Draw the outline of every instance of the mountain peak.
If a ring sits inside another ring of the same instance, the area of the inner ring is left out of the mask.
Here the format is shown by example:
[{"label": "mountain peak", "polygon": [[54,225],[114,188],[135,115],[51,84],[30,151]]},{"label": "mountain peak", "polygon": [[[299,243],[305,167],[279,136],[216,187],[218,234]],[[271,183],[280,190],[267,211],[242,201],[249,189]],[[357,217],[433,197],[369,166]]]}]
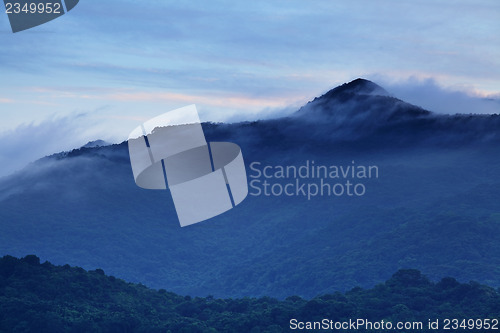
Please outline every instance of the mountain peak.
[{"label": "mountain peak", "polygon": [[413,105],[404,102],[391,96],[387,91],[375,83],[366,79],[358,78],[350,82],[346,83],[332,89],[323,95],[314,99],[298,110],[294,115],[313,121],[328,119],[339,125],[345,125],[349,123],[356,123],[363,124],[368,122],[374,124],[379,124],[410,117],[411,118],[429,115],[430,112]]},{"label": "mountain peak", "polygon": [[100,140],[90,141],[86,144],[81,147],[82,148],[93,148],[107,146],[111,144],[103,140],[98,139]]},{"label": "mountain peak", "polygon": [[329,91],[321,97],[330,98],[335,97],[342,94],[370,95],[375,95],[388,96],[389,94],[387,91],[375,83],[371,81],[362,78],[358,78],[350,82],[345,83]]}]

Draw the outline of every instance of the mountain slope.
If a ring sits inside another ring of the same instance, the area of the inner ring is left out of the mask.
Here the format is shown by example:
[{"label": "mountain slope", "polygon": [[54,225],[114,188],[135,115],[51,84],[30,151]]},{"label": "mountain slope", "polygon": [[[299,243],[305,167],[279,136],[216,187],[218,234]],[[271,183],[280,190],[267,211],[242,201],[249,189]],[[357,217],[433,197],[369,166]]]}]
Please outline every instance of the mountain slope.
[{"label": "mountain slope", "polygon": [[[31,164],[24,170],[0,181],[0,253],[21,256],[32,253],[57,264],[67,263],[90,269],[100,267],[111,274],[156,288],[164,288],[182,294],[229,297],[270,295],[284,297],[294,294],[306,297],[350,288],[355,285],[369,287],[388,278],[397,269],[410,267],[419,269],[432,278],[451,275],[463,281],[475,280],[500,287],[500,210],[500,174],[500,120],[498,116],[437,115],[384,95],[373,95],[374,86],[363,81],[335,89],[311,102],[294,116],[280,119],[232,124],[203,124],[207,140],[236,142],[242,148],[249,180],[266,181],[250,166],[255,162],[260,163],[259,171],[266,166],[304,166],[306,162],[329,166],[376,165],[379,171],[379,178],[350,180],[366,187],[364,196],[277,196],[255,195],[255,188],[238,208],[210,220],[187,228],[180,228],[169,192],[143,190],[134,185],[126,143],[103,147],[82,148],[48,157]],[[273,178],[269,182],[283,186],[297,179]],[[330,184],[345,183],[347,179],[326,179]],[[298,179],[304,183],[319,183],[320,179]]]},{"label": "mountain slope", "polygon": [[430,116],[430,112],[409,104],[390,96],[387,91],[373,82],[362,79],[357,79],[333,89],[321,96],[308,103],[296,112],[295,116],[302,117],[306,120],[321,117],[329,120],[351,122],[361,121],[366,122],[376,121],[378,123],[404,118],[424,116]]}]

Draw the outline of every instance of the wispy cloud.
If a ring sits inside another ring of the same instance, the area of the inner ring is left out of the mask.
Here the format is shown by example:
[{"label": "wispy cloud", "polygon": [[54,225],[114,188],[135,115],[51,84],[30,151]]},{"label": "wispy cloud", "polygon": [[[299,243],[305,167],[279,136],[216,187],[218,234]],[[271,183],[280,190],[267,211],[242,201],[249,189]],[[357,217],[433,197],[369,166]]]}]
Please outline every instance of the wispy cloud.
[{"label": "wispy cloud", "polygon": [[431,111],[440,113],[451,114],[455,114],[459,113],[466,114],[500,114],[500,96],[494,95],[488,95],[470,88],[464,87],[460,90],[440,86],[433,78],[420,79],[412,77],[405,80],[393,81],[386,82],[383,78],[380,82],[393,96]]},{"label": "wispy cloud", "polygon": [[69,150],[82,145],[89,141],[92,137],[93,133],[86,131],[91,121],[87,114],[75,114],[75,115],[64,117],[53,117],[37,124],[33,123],[23,124],[12,130],[0,132],[0,176],[5,176],[24,167],[29,163],[40,158],[60,151]]},{"label": "wispy cloud", "polygon": [[[5,46],[0,53],[0,86],[4,100],[0,100],[0,114],[8,115],[8,122],[4,117],[0,128],[15,128],[19,124],[47,118],[52,114],[66,114],[108,106],[107,120],[117,116],[144,117],[195,102],[207,120],[241,119],[280,109],[304,101],[351,79],[373,73],[394,74],[398,79],[420,73],[435,78],[437,87],[470,86],[479,92],[500,93],[500,21],[498,17],[500,2],[484,0],[453,0],[412,2],[383,0],[377,2],[365,0],[347,2],[319,1],[312,3],[301,0],[278,1],[260,0],[240,2],[226,0],[208,1],[201,0],[170,2],[152,1],[110,0],[93,2],[82,2],[68,15],[42,26],[17,34],[10,34],[6,23],[0,24],[0,43]],[[43,87],[49,90],[29,91],[28,87]],[[111,119],[107,126],[117,127]]]},{"label": "wispy cloud", "polygon": [[285,107],[289,101],[290,97],[286,98],[255,98],[248,96],[210,96],[194,95],[175,93],[156,93],[137,92],[133,93],[118,93],[105,96],[111,100],[124,101],[143,101],[147,102],[156,101],[172,101],[186,103],[190,103],[194,101],[210,106],[236,107],[241,108],[242,106],[255,108],[278,107]]}]

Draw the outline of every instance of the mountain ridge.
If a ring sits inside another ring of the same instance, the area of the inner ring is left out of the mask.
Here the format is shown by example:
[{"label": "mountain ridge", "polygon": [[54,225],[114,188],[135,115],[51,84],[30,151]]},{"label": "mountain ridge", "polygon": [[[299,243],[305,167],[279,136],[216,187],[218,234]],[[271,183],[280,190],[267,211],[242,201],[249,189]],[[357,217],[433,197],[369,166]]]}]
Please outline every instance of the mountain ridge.
[{"label": "mountain ridge", "polygon": [[[479,124],[478,126],[487,127],[500,127],[500,115],[470,114],[438,114],[393,97],[383,88],[377,84],[367,79],[358,78],[333,88],[321,95],[308,102],[288,117],[281,117],[264,120],[248,121],[232,123],[215,123],[207,122],[202,124],[209,132],[214,128],[222,129],[228,126],[234,126],[245,129],[254,124],[270,123],[272,128],[279,131],[274,124],[281,121],[286,128],[290,120],[295,121],[296,119],[310,123],[318,122],[320,127],[330,126],[334,129],[339,129],[340,127],[367,128],[374,132],[381,128],[385,129],[393,123],[397,126],[401,124],[418,124],[422,126],[439,126],[439,131],[443,127],[452,127],[461,122],[468,122],[472,119],[491,124],[489,125]],[[120,143],[109,143],[103,140],[97,139],[70,151],[58,152],[45,157],[48,158],[63,158],[67,156],[75,156],[84,152],[101,151],[103,147],[126,144],[126,140]],[[335,112],[335,105],[324,105],[339,100],[346,102],[359,95],[366,97],[370,100],[355,100],[354,108],[350,102],[347,108],[340,108],[339,112]],[[461,128],[457,131],[462,132],[465,128]],[[345,133],[341,128],[340,134]],[[336,135],[336,139],[343,139]],[[376,98],[375,102],[370,98]],[[216,137],[219,133],[213,133]]]},{"label": "mountain ridge", "polygon": [[343,84],[330,90],[326,93],[314,99],[303,106],[292,115],[305,119],[317,120],[322,118],[330,121],[334,121],[339,118],[346,119],[353,118],[358,121],[373,121],[376,115],[378,120],[390,121],[411,118],[418,118],[428,116],[436,116],[435,114],[418,106],[407,103],[390,95],[385,89],[373,82],[362,78],[359,78]]},{"label": "mountain ridge", "polygon": [[327,98],[331,98],[336,96],[336,95],[349,93],[352,94],[378,95],[386,96],[390,94],[387,91],[379,85],[369,80],[362,78],[358,78],[351,81],[338,86],[330,90],[326,93],[314,99]]},{"label": "mountain ridge", "polygon": [[[366,180],[366,195],[358,198],[319,196],[307,200],[299,196],[249,196],[237,207],[211,220],[186,228],[180,228],[169,191],[145,191],[136,186],[132,175],[126,142],[110,146],[78,149],[38,160],[22,171],[0,181],[0,254],[11,254],[20,257],[32,252],[58,265],[67,263],[87,268],[102,267],[106,272],[157,288],[164,288],[182,294],[227,297],[259,296],[266,295],[281,297],[294,294],[306,297],[346,289],[355,285],[369,287],[390,277],[388,273],[410,266],[425,272],[432,278],[451,275],[465,281],[474,280],[500,287],[500,254],[498,248],[500,229],[498,210],[500,181],[499,116],[455,116],[433,115],[388,117],[386,108],[378,109],[363,97],[345,103],[344,110],[361,110],[360,117],[333,118],[324,115],[313,122],[294,117],[229,124],[202,123],[207,141],[234,142],[241,147],[249,181],[257,174],[249,167],[254,161],[266,165],[302,165],[307,161],[315,161],[316,165],[378,165],[381,179]],[[277,184],[287,184],[285,180],[271,180]]]}]

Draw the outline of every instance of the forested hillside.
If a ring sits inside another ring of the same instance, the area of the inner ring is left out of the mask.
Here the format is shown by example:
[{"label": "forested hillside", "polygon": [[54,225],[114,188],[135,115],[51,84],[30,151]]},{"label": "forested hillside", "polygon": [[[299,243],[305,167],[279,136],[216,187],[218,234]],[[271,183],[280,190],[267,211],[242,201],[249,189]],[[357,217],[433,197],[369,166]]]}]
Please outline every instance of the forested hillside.
[{"label": "forested hillside", "polygon": [[299,322],[329,320],[340,322],[361,318],[369,321],[378,322],[382,320],[395,324],[400,321],[424,322],[424,327],[429,320],[449,318],[471,319],[500,318],[500,295],[498,290],[473,282],[462,284],[449,277],[436,283],[430,281],[417,270],[399,270],[389,280],[370,289],[355,288],[345,293],[328,294],[309,299],[291,295],[283,300],[266,297],[257,298],[223,299],[182,296],[163,290],[152,290],[140,284],[128,283],[112,276],[108,276],[101,270],[86,271],[79,267],[55,266],[47,262],[41,264],[38,257],[30,255],[20,259],[5,255],[0,261],[0,332],[221,332],[289,332],[291,318]]},{"label": "forested hillside", "polygon": [[[202,223],[180,228],[170,191],[143,190],[135,184],[126,142],[108,146],[86,147],[56,154],[37,161],[11,176],[0,179],[0,254],[21,257],[34,253],[44,260],[61,265],[68,264],[89,269],[100,267],[110,274],[157,289],[163,288],[179,294],[206,297],[234,298],[267,296],[284,298],[292,294],[307,298],[338,291],[344,292],[357,285],[367,289],[386,280],[397,270],[408,267],[418,269],[434,280],[451,275],[461,282],[473,280],[497,288],[500,284],[500,115],[438,115],[386,95],[380,86],[365,80],[355,80],[311,101],[290,117],[232,124],[203,123],[207,142],[232,142],[240,145],[247,168],[250,195],[236,208]],[[313,164],[325,167],[377,166],[378,178],[264,177],[263,168],[299,168]],[[363,185],[367,192],[361,196],[318,195],[308,198],[298,188],[319,185],[322,181],[332,187],[350,182]],[[257,194],[265,182],[278,187],[292,186],[293,196]]]}]

